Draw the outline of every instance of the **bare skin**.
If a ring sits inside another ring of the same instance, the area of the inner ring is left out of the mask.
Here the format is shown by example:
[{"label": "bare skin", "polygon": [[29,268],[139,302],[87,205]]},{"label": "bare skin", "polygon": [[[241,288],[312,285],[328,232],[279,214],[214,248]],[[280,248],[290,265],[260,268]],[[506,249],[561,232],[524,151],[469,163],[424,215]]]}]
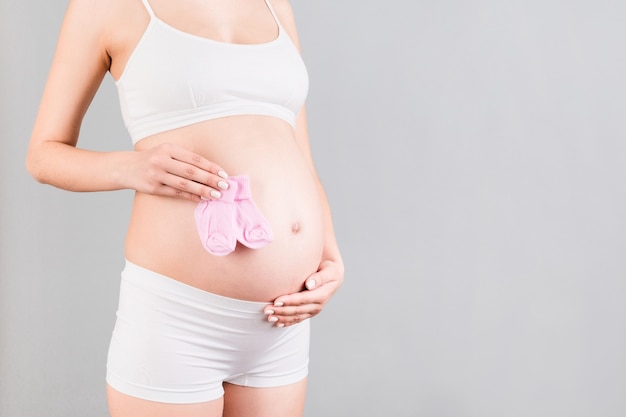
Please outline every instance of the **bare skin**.
[{"label": "bare skin", "polygon": [[[32,135],[27,161],[27,169],[38,181],[71,191],[97,191],[132,189],[137,191],[125,246],[126,257],[136,264],[207,291],[235,298],[267,302],[267,319],[278,327],[288,326],[317,315],[342,283],[344,266],[336,243],[326,196],[315,171],[310,150],[304,108],[298,115],[295,130],[283,120],[266,116],[244,115],[206,121],[141,139],[131,152],[95,152],[77,148],[81,120],[107,71],[118,80],[149,21],[149,16],[140,0],[71,0],[61,32],[57,49]],[[250,175],[254,201],[272,225],[275,241],[263,249],[251,250],[240,246],[227,257],[213,257],[201,247],[193,221],[193,209],[200,198],[217,198],[225,173],[232,175]],[[181,31],[225,43],[257,44],[276,39],[278,28],[264,1],[236,0],[225,2],[214,0],[151,0],[151,4],[158,18]],[[257,389],[225,384],[225,398],[207,403],[183,405],[155,403],[130,397],[109,388],[108,395],[112,416],[206,416],[271,415],[298,416],[302,414],[306,381],[284,387]],[[297,46],[298,41],[293,17],[288,0],[273,0],[272,4],[282,25]]]},{"label": "bare skin", "polygon": [[297,383],[275,388],[250,388],[224,383],[225,394],[223,398],[205,403],[185,404],[169,404],[147,401],[121,394],[110,387],[107,387],[111,416],[156,417],[205,417],[209,416],[238,417],[245,416],[264,417],[287,416],[299,416],[303,414],[306,385],[306,379]]}]

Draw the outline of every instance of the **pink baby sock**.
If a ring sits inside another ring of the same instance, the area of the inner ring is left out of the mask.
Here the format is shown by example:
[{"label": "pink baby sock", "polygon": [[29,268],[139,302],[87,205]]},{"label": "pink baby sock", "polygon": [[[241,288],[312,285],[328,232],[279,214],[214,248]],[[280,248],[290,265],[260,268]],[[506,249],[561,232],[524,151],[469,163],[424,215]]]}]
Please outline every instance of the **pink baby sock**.
[{"label": "pink baby sock", "polygon": [[237,226],[236,219],[236,211],[234,199],[237,192],[238,186],[237,182],[228,179],[229,189],[220,191],[222,195],[220,199],[208,200],[202,200],[197,206],[195,210],[195,218],[197,227],[203,247],[210,253],[217,256],[224,256],[230,253],[236,248],[237,238],[236,230]]},{"label": "pink baby sock", "polygon": [[255,249],[261,248],[272,241],[273,237],[270,224],[264,217],[254,203],[251,197],[249,176],[237,176],[229,178],[235,180],[238,184],[238,191],[235,198],[237,231],[237,238],[241,243],[250,248]]}]

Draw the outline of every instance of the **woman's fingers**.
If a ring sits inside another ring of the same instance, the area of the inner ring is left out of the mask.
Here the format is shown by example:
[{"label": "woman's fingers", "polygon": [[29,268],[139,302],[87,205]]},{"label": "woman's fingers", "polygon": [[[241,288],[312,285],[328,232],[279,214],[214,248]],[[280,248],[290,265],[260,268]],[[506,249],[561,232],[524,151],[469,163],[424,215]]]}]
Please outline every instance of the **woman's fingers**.
[{"label": "woman's fingers", "polygon": [[140,152],[143,161],[137,172],[145,179],[137,188],[137,190],[151,194],[180,198],[198,201],[202,198],[207,199],[221,198],[221,190],[227,189],[228,185],[225,180],[228,176],[220,166],[194,153],[179,146],[171,144],[162,144],[154,148]]},{"label": "woman's fingers", "polygon": [[278,327],[283,327],[292,325],[313,317],[321,312],[323,306],[313,303],[306,303],[301,305],[290,305],[281,307],[275,306],[269,306],[265,311],[269,322],[273,323]]},{"label": "woman's fingers", "polygon": [[317,272],[308,277],[304,284],[307,289],[297,293],[281,296],[277,298],[273,304],[266,307],[265,312],[268,320],[279,327],[283,327],[295,324],[307,319],[315,316],[321,312],[326,304],[338,289],[343,281],[343,268],[331,261],[324,261]]},{"label": "woman's fingers", "polygon": [[188,163],[172,159],[168,163],[166,167],[167,174],[164,179],[164,184],[177,190],[208,199],[221,197],[220,190],[228,189],[228,184],[223,178]]},{"label": "woman's fingers", "polygon": [[199,155],[179,146],[168,144],[164,144],[166,151],[170,153],[171,157],[176,160],[187,164],[199,169],[199,171],[195,172],[189,171],[191,175],[195,175],[205,173],[210,173],[213,180],[218,181],[227,178],[227,175],[221,167],[215,163],[206,159]]},{"label": "woman's fingers", "polygon": [[265,311],[269,321],[280,327],[292,325],[315,316],[320,313],[323,309],[325,302],[328,298],[326,294],[322,293],[322,289],[314,291],[306,291],[299,293],[290,295],[285,302],[278,302],[273,305],[267,307]]}]

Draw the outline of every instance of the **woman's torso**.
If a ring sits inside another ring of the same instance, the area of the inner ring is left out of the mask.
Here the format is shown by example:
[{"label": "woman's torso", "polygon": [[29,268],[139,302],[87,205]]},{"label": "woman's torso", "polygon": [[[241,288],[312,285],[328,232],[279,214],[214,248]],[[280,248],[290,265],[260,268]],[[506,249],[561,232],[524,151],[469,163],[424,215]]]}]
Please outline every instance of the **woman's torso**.
[{"label": "woman's torso", "polygon": [[[272,226],[274,241],[262,249],[248,249],[239,244],[234,252],[224,257],[212,256],[202,247],[194,219],[195,202],[137,193],[135,199],[128,232],[125,251],[128,259],[144,267],[202,289],[229,297],[268,302],[279,295],[299,291],[305,279],[316,270],[320,260],[323,242],[323,224],[316,180],[312,171],[296,142],[293,127],[283,119],[266,115],[243,114],[202,121],[154,134],[137,142],[135,147],[137,151],[149,149],[162,143],[173,143],[190,150],[218,164],[231,175],[249,175],[253,200]],[[250,7],[251,21],[240,20],[237,25],[244,24],[251,29],[247,35],[237,35],[252,49],[271,43],[276,36],[276,22],[263,0],[255,0]],[[141,18],[135,19],[125,36],[118,34],[116,54],[112,53],[111,73],[118,80],[126,70],[128,61],[151,19],[134,4],[131,10]],[[149,2],[163,24],[169,17],[177,23],[176,30],[208,39],[218,37],[209,24],[204,27],[198,26],[198,18],[195,25],[186,26],[184,15],[167,12],[167,1],[153,0]],[[237,48],[241,46],[222,43],[219,48]],[[197,30],[185,30],[195,26]]]}]

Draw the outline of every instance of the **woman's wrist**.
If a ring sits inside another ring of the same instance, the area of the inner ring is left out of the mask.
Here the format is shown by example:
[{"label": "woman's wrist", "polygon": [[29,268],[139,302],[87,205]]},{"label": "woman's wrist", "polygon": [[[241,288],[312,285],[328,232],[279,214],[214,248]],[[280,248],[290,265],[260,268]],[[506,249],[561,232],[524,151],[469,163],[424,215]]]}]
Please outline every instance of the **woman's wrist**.
[{"label": "woman's wrist", "polygon": [[114,189],[128,189],[135,190],[136,188],[134,176],[131,173],[136,163],[137,153],[136,151],[121,151],[110,154],[111,159],[108,162],[109,168],[104,170],[109,174],[108,180]]}]

